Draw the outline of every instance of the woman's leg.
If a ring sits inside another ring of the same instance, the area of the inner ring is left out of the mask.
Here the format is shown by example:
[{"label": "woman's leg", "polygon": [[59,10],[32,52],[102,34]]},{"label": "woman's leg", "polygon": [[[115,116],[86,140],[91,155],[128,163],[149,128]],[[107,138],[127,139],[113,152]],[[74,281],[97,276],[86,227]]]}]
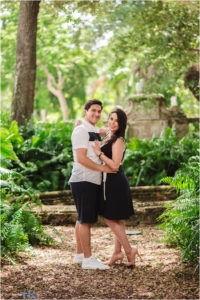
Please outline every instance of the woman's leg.
[{"label": "woman's leg", "polygon": [[[122,247],[123,247],[127,257],[128,261],[131,262],[132,258],[132,249],[129,243],[127,236],[125,232],[125,228],[123,220],[111,220],[104,218],[105,222],[111,229],[115,235],[116,236],[115,241],[115,247],[114,254],[116,249],[116,251],[120,251],[122,245]],[[116,252],[118,253],[120,252]]]},{"label": "woman's leg", "polygon": [[113,253],[109,261],[108,260],[105,264],[111,265],[112,264],[118,260],[120,260],[122,263],[122,261],[124,257],[123,253],[121,251],[121,245],[116,235],[114,235],[114,248]]},{"label": "woman's leg", "polygon": [[114,249],[113,253],[117,254],[121,252],[121,248],[122,246],[119,241],[116,235],[114,235]]},{"label": "woman's leg", "polygon": [[[114,252],[112,252],[116,254],[121,253],[121,250],[122,246],[116,235],[114,235]],[[125,229],[124,221],[122,220],[118,220],[120,221],[116,221],[118,222],[124,227],[124,231]]]}]

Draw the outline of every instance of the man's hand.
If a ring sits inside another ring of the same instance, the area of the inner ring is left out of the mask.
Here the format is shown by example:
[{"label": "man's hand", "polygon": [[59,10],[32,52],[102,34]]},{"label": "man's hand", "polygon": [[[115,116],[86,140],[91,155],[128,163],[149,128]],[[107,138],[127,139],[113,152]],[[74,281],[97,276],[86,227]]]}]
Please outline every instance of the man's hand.
[{"label": "man's hand", "polygon": [[117,173],[118,171],[118,169],[114,170],[113,170],[109,167],[105,165],[101,166],[102,168],[102,172],[107,173]]}]

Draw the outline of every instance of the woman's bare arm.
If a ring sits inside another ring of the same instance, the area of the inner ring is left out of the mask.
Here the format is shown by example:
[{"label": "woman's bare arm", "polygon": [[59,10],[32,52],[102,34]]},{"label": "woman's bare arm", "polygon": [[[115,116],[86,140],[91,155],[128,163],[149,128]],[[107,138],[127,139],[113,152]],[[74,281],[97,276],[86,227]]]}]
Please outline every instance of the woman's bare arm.
[{"label": "woman's bare arm", "polygon": [[114,173],[117,172],[108,166],[106,165],[101,165],[94,162],[90,159],[87,156],[87,149],[85,148],[79,148],[81,149],[76,149],[77,160],[78,162],[79,163],[90,169],[102,172],[109,173]]},{"label": "woman's bare arm", "polygon": [[113,142],[112,149],[112,159],[108,158],[101,150],[97,141],[95,141],[95,146],[94,144],[93,148],[95,152],[99,157],[100,154],[100,159],[108,166],[114,171],[118,170],[121,163],[125,146],[124,141],[123,142],[122,138],[118,138],[114,144]]}]

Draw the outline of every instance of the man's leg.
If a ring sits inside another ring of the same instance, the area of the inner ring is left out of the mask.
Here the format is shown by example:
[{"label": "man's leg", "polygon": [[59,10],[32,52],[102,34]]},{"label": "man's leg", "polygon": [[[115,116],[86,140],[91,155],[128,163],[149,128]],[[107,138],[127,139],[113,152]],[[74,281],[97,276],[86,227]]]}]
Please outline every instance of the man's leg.
[{"label": "man's leg", "polygon": [[82,264],[82,269],[91,269],[95,270],[98,269],[105,270],[109,269],[109,267],[105,265],[99,260],[92,256],[91,251],[91,232],[90,234],[91,225],[87,223],[80,223],[79,230],[79,234],[83,251],[84,252],[84,256]]},{"label": "man's leg", "polygon": [[91,232],[90,234],[91,225],[87,223],[79,223],[79,236],[81,244],[83,254],[84,253],[84,258],[89,258],[91,255]]},{"label": "man's leg", "polygon": [[80,223],[77,219],[75,226],[75,230],[76,246],[76,253],[79,254],[83,253],[83,251],[81,243],[79,231],[80,227]]}]

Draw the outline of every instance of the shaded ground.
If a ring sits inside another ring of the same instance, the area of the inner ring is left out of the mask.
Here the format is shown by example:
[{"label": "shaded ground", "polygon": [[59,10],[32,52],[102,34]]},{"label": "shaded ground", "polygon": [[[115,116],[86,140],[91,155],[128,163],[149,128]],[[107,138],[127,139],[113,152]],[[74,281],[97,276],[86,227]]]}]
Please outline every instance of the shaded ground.
[{"label": "shaded ground", "polygon": [[[2,265],[2,292],[1,299],[32,299],[36,296],[36,299],[199,299],[198,292],[198,273],[193,274],[194,270],[184,264],[180,264],[180,251],[168,248],[162,243],[163,235],[163,231],[156,226],[140,227],[136,229],[143,231],[141,235],[130,235],[129,239],[132,245],[137,245],[143,257],[143,262],[137,261],[137,267],[131,270],[125,266],[126,260],[121,264],[113,265],[110,269],[105,271],[95,270],[82,270],[80,266],[71,264],[73,254],[75,250],[74,227],[56,226],[66,242],[64,246],[60,241],[57,246],[45,247],[36,247],[35,250],[37,257],[33,257],[29,254],[21,254],[18,258],[19,263],[18,266],[6,265]],[[112,247],[113,239],[109,228],[105,227],[97,228],[92,228],[92,244],[93,254],[104,261],[108,259],[112,252]],[[135,228],[128,227],[127,230],[135,230]]]}]

